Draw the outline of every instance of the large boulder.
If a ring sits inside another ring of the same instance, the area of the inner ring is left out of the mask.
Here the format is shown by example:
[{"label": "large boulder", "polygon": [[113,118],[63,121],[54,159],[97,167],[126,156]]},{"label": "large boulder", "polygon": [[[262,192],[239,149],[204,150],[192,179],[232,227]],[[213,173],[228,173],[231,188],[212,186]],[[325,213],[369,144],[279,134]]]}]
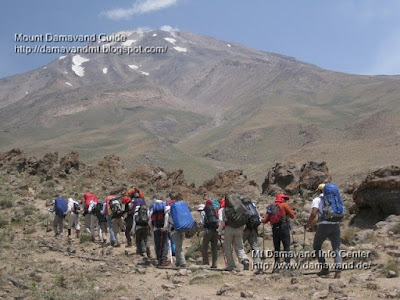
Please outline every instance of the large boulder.
[{"label": "large boulder", "polygon": [[151,196],[155,197],[168,198],[176,200],[184,200],[190,202],[196,202],[199,198],[199,197],[192,187],[188,185],[184,175],[183,170],[177,170],[169,172],[160,167],[156,167],[145,164],[135,169],[129,176],[129,181],[145,191]]},{"label": "large boulder", "polygon": [[365,179],[354,192],[353,196],[353,200],[357,208],[357,214],[353,222],[357,225],[365,227],[370,227],[377,222],[383,220],[390,215],[400,215],[400,167],[396,166],[389,166],[387,167],[381,168],[367,175]]},{"label": "large boulder", "polygon": [[259,187],[255,181],[249,180],[242,170],[230,170],[223,172],[219,173],[211,179],[206,181],[199,187],[198,192],[200,195],[204,195],[206,197],[222,197],[231,192],[239,194],[245,195],[254,199],[260,196],[261,191]]},{"label": "large boulder", "polygon": [[307,162],[302,166],[300,174],[300,182],[299,186],[300,194],[304,197],[308,197],[312,196],[320,183],[325,182],[331,182],[331,177],[326,162],[316,163],[318,162]]},{"label": "large boulder", "polygon": [[264,194],[275,195],[279,193],[283,192],[289,195],[295,195],[299,193],[299,189],[300,169],[296,164],[292,162],[286,163],[277,163],[268,173],[262,185],[262,193]]},{"label": "large boulder", "polygon": [[299,167],[296,163],[291,162],[287,163],[277,163],[268,173],[262,185],[262,193],[274,196],[279,193],[285,193],[289,195],[300,195],[304,197],[309,197],[316,193],[315,191],[319,184],[323,182],[330,181],[331,177],[326,163],[324,162],[319,163],[315,162],[308,162]]},{"label": "large boulder", "polygon": [[79,170],[79,167],[81,163],[79,160],[79,153],[75,152],[70,152],[70,153],[60,159],[60,169],[66,173],[67,174],[71,173],[72,170]]}]

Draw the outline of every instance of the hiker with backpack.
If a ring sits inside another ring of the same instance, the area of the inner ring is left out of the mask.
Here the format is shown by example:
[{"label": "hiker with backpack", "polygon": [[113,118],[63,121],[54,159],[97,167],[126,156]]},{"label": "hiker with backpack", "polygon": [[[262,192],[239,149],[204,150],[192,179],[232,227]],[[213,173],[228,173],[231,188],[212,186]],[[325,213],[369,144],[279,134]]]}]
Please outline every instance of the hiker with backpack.
[{"label": "hiker with backpack", "polygon": [[124,213],[120,199],[116,196],[110,195],[109,198],[108,214],[111,215],[112,227],[113,232],[115,237],[115,243],[113,246],[117,247],[121,247],[120,233],[124,230],[123,213]]},{"label": "hiker with backpack", "polygon": [[145,252],[149,259],[151,256],[150,249],[148,243],[149,221],[150,219],[149,212],[145,204],[141,204],[135,206],[135,212],[132,219],[133,219],[132,229],[134,233],[136,240],[136,254],[143,256]]},{"label": "hiker with backpack", "polygon": [[[295,215],[290,206],[285,202],[289,200],[289,196],[279,193],[276,197],[275,202],[267,207],[267,211],[262,221],[263,224],[270,223],[272,227],[273,238],[274,248],[274,265],[273,272],[278,272],[279,270],[280,257],[283,256],[285,259],[285,267],[289,269],[290,259],[290,225],[289,218],[293,219]],[[283,252],[280,251],[281,243],[283,244]]]},{"label": "hiker with backpack", "polygon": [[67,208],[68,208],[66,214],[68,217],[68,238],[71,238],[71,234],[72,228],[73,226],[75,228],[76,236],[78,239],[80,234],[79,213],[80,211],[80,206],[77,201],[76,202],[73,198],[69,198]]},{"label": "hiker with backpack", "polygon": [[165,214],[164,210],[166,206],[166,203],[159,199],[155,199],[152,204],[150,208],[150,223],[153,234],[154,246],[158,265],[167,266],[169,265],[168,259],[167,257],[169,248],[168,237],[168,231],[162,230],[164,226]]},{"label": "hiker with backpack", "polygon": [[107,241],[106,235],[108,230],[107,231],[108,228],[107,219],[104,213],[106,202],[104,201],[99,201],[93,209],[92,212],[97,218],[98,222],[98,235],[101,242],[106,243]]},{"label": "hiker with backpack", "polygon": [[217,268],[218,248],[218,240],[219,236],[217,231],[219,219],[218,218],[218,214],[217,210],[213,206],[212,200],[208,200],[201,206],[199,206],[200,216],[200,224],[203,229],[204,227],[204,233],[203,238],[202,249],[203,265],[209,265],[209,261],[208,250],[209,245],[211,242],[211,247],[212,263],[211,268]]},{"label": "hiker with backpack", "polygon": [[61,237],[63,231],[64,223],[64,219],[67,213],[68,208],[66,200],[62,197],[58,196],[57,197],[54,201],[54,205],[52,210],[55,214],[53,222],[53,227],[55,235],[54,235],[56,238]]},{"label": "hiker with backpack", "polygon": [[[243,243],[248,242],[250,246],[252,251],[256,254],[259,250],[258,243],[258,227],[261,223],[260,215],[257,210],[256,205],[248,198],[243,198],[242,201],[246,208],[248,212],[249,216],[248,222],[246,223],[245,228],[243,232]],[[253,259],[253,266],[260,266],[261,259],[257,254]],[[262,268],[257,268],[256,273],[257,275],[263,271]]]},{"label": "hiker with backpack", "polygon": [[340,227],[339,223],[345,215],[345,209],[343,205],[339,190],[337,186],[331,183],[323,183],[318,186],[317,191],[320,195],[313,199],[312,203],[310,216],[307,222],[304,226],[305,230],[311,226],[315,218],[318,216],[318,227],[314,237],[313,245],[318,261],[322,268],[318,275],[319,276],[324,276],[329,274],[330,272],[325,260],[325,256],[322,250],[322,245],[325,240],[329,239],[331,243],[333,251],[335,252],[334,263],[335,261],[335,268],[340,271],[335,272],[335,278],[340,278],[340,273],[342,260],[341,253]]},{"label": "hiker with backpack", "polygon": [[[97,219],[95,215],[92,213],[92,209],[98,201],[98,197],[95,194],[91,193],[85,193],[83,196],[82,203],[84,210],[83,215],[85,218],[85,228],[87,232],[91,235],[91,239],[94,243],[95,239],[95,231],[97,223]],[[91,208],[89,212],[89,210],[90,206]]]},{"label": "hiker with backpack", "polygon": [[231,271],[237,268],[233,257],[233,247],[237,255],[240,263],[243,264],[244,270],[249,270],[249,260],[244,250],[243,241],[243,233],[244,227],[248,221],[248,214],[246,209],[238,195],[227,195],[225,198],[225,207],[220,209],[220,215],[218,231],[219,235],[222,235],[222,231],[224,231],[225,239],[224,238],[223,248],[226,256],[227,264],[227,270]]},{"label": "hiker with backpack", "polygon": [[176,201],[165,207],[165,218],[164,223],[163,230],[169,232],[171,236],[174,246],[175,244],[175,249],[176,267],[186,267],[186,263],[185,256],[183,250],[183,240],[185,232],[191,230],[194,226],[194,220],[191,213],[189,208],[186,202],[180,201]]},{"label": "hiker with backpack", "polygon": [[144,198],[141,198],[139,192],[135,192],[132,196],[126,204],[125,202],[125,211],[126,215],[125,222],[126,227],[125,234],[127,242],[128,247],[132,246],[132,241],[131,234],[133,226],[134,220],[134,216],[136,209],[136,207],[140,207],[142,205],[146,205]]}]

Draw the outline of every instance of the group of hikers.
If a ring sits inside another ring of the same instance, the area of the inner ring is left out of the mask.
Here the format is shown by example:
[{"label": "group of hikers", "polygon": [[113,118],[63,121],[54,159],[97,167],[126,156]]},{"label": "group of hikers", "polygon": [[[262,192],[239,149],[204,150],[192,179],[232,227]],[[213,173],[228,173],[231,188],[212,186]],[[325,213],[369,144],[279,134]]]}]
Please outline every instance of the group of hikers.
[{"label": "group of hikers", "polygon": [[[123,231],[126,239],[126,247],[132,247],[132,236],[136,241],[136,254],[151,258],[151,254],[148,237],[152,235],[157,264],[162,267],[170,265],[168,254],[175,257],[176,267],[186,267],[186,261],[182,245],[185,234],[203,231],[203,239],[201,244],[202,264],[209,265],[209,245],[211,244],[211,268],[217,269],[218,243],[221,245],[227,271],[238,269],[232,252],[236,253],[239,262],[245,271],[250,269],[250,260],[243,245],[248,242],[253,254],[258,253],[263,255],[252,255],[253,267],[257,266],[256,275],[263,272],[262,262],[264,255],[258,244],[258,228],[260,224],[271,223],[274,248],[274,259],[273,272],[279,272],[282,265],[289,269],[291,256],[290,252],[291,234],[290,219],[294,219],[295,214],[288,203],[290,197],[282,193],[276,195],[275,202],[267,206],[265,215],[260,215],[255,205],[249,198],[233,194],[229,194],[219,200],[211,198],[198,206],[196,211],[191,212],[186,202],[173,200],[163,201],[155,198],[148,206],[143,192],[135,187],[131,187],[123,196],[108,195],[103,202],[93,193],[85,193],[80,203],[70,197],[67,201],[60,195],[56,198],[52,209],[55,213],[53,225],[56,238],[62,235],[64,219],[68,219],[68,238],[71,239],[73,228],[78,239],[80,235],[79,215],[82,211],[85,221],[85,229],[90,235],[93,243],[96,239],[96,231],[100,242],[106,243],[108,232],[111,246],[121,247],[121,235]],[[338,187],[331,183],[321,183],[317,189],[318,196],[313,201],[310,216],[304,227],[304,231],[313,224],[314,219],[318,216],[318,225],[313,244],[321,269],[318,275],[328,275],[330,271],[321,249],[324,241],[330,239],[335,254],[335,277],[340,278],[341,259],[340,254],[340,230],[339,223],[345,213]],[[280,264],[280,258],[284,258],[284,263]]]}]

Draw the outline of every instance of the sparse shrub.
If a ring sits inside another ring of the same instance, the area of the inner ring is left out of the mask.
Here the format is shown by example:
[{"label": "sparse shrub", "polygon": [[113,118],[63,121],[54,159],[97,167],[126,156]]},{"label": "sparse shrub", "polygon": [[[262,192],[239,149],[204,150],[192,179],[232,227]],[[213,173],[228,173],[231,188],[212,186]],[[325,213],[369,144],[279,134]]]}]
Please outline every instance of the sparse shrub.
[{"label": "sparse shrub", "polygon": [[66,288],[67,287],[66,280],[65,276],[61,274],[62,275],[57,276],[54,280],[54,282],[55,286],[63,288]]},{"label": "sparse shrub", "polygon": [[354,245],[355,242],[354,242],[356,235],[360,230],[359,228],[353,227],[349,227],[346,229],[341,231],[341,240],[343,244],[350,245]]},{"label": "sparse shrub", "polygon": [[389,276],[389,271],[393,271],[396,275],[396,277],[399,276],[400,273],[398,264],[397,262],[393,260],[388,260],[390,261],[387,261],[383,268],[386,276]]},{"label": "sparse shrub", "polygon": [[0,201],[0,205],[1,209],[11,208],[13,205],[13,200],[9,198],[5,198]]},{"label": "sparse shrub", "polygon": [[79,237],[80,241],[80,243],[84,243],[91,242],[91,236],[87,234],[83,233],[81,233]]},{"label": "sparse shrub", "polygon": [[6,227],[8,224],[8,220],[4,219],[6,218],[2,216],[0,216],[0,228],[6,228]]}]

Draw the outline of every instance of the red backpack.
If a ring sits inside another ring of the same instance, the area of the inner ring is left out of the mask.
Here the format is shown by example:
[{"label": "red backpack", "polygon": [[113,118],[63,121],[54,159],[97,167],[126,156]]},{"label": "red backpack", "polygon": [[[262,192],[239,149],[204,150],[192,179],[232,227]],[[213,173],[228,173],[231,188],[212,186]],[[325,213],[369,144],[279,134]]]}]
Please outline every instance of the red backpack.
[{"label": "red backpack", "polygon": [[282,211],[278,204],[274,203],[275,204],[270,204],[267,208],[267,212],[269,219],[271,225],[277,224],[282,222],[283,216]]}]

